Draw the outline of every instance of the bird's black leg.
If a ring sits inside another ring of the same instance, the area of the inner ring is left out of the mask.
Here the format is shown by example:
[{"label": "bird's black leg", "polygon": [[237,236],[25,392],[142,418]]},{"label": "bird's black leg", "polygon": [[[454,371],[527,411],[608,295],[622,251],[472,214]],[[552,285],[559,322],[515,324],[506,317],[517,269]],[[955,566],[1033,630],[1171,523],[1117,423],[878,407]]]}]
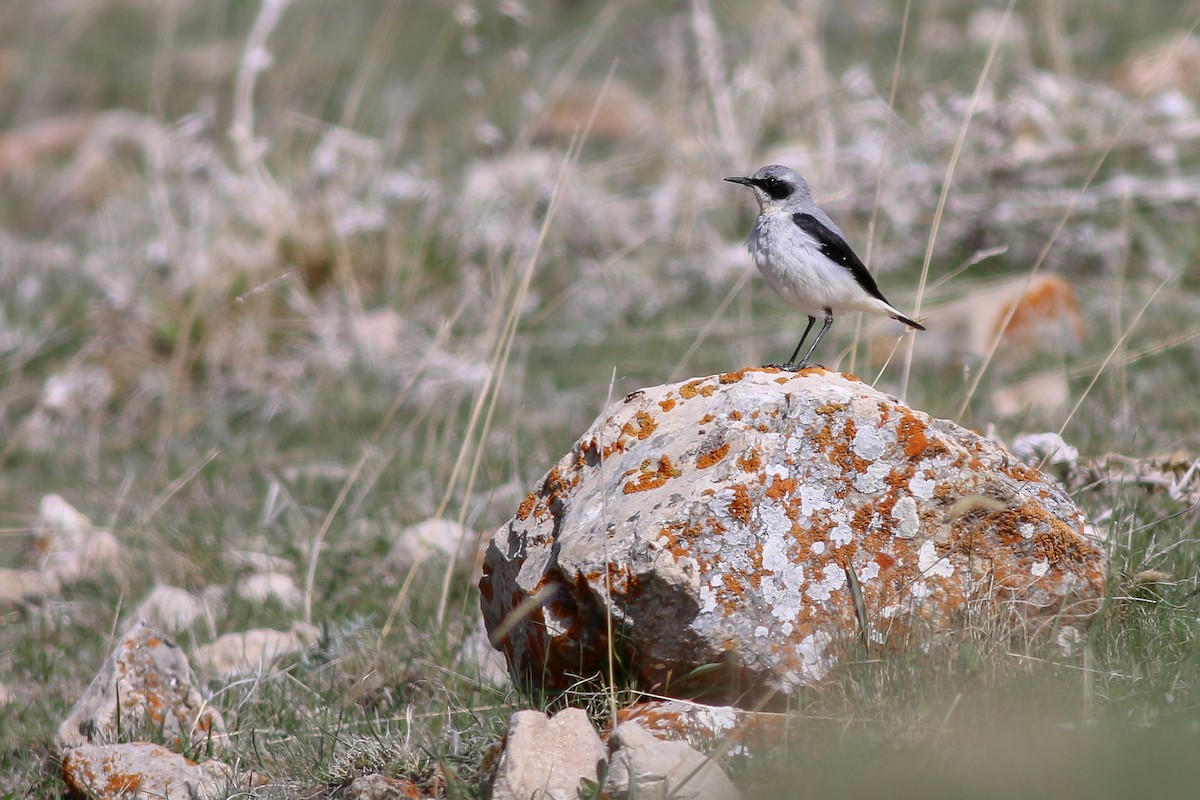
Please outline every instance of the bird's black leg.
[{"label": "bird's black leg", "polygon": [[816,321],[816,317],[808,316],[808,323],[794,352],[785,364],[781,365],[767,365],[787,371],[795,371],[799,368],[796,364],[796,359],[808,335]]},{"label": "bird's black leg", "polygon": [[797,369],[802,369],[807,366],[813,353],[826,333],[832,325],[833,317],[831,309],[827,308],[825,310],[824,325],[818,334],[813,344],[804,358],[797,367]]}]

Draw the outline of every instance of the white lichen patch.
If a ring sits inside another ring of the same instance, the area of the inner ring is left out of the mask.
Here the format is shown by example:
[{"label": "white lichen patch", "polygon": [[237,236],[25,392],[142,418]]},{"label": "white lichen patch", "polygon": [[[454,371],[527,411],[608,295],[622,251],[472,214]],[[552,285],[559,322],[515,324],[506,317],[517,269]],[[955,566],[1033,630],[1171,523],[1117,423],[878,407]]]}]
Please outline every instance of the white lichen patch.
[{"label": "white lichen patch", "polygon": [[1031,565],[1031,572],[1034,577],[1040,578],[1046,575],[1049,570],[1049,562],[1044,559],[1040,559]]},{"label": "white lichen patch", "polygon": [[931,540],[926,540],[921,546],[918,552],[918,571],[925,576],[950,577],[954,574],[954,566],[948,559],[937,556],[935,543]]},{"label": "white lichen patch", "polygon": [[894,505],[891,514],[896,523],[894,535],[903,539],[914,539],[919,531],[919,520],[916,502],[912,496],[903,496]]},{"label": "white lichen patch", "polygon": [[810,583],[805,592],[810,599],[816,602],[823,602],[829,599],[835,591],[842,589],[846,584],[847,580],[845,572],[839,565],[831,563],[822,568],[823,578]]},{"label": "white lichen patch", "polygon": [[824,652],[833,638],[830,633],[823,631],[818,631],[803,638],[796,648],[808,675],[812,680],[820,680],[826,674],[829,664]]},{"label": "white lichen patch", "polygon": [[758,505],[759,519],[767,538],[778,543],[781,548],[791,527],[791,521],[788,517],[785,509],[781,504],[772,502],[764,502]]},{"label": "white lichen patch", "polygon": [[927,478],[923,475],[915,475],[909,480],[908,485],[909,490],[914,497],[925,500],[932,500],[937,483],[933,478]]},{"label": "white lichen patch", "polygon": [[[793,563],[785,554],[771,576],[764,576],[761,582],[761,589],[764,600],[770,608],[771,617],[788,623],[797,619],[802,605],[802,592],[806,582],[806,574],[803,565]],[[766,551],[764,547],[764,568],[766,565]]]},{"label": "white lichen patch", "polygon": [[878,563],[874,559],[857,569],[858,578],[861,583],[869,583],[879,576],[880,570]]},{"label": "white lichen patch", "polygon": [[875,495],[883,492],[886,485],[885,481],[892,471],[892,466],[884,461],[876,461],[868,466],[863,472],[859,473],[855,480],[855,489],[867,495]]},{"label": "white lichen patch", "polygon": [[829,541],[832,546],[836,548],[850,544],[854,539],[854,533],[850,526],[845,522],[841,522],[832,529],[829,534]]},{"label": "white lichen patch", "polygon": [[870,461],[874,461],[882,456],[887,446],[879,428],[863,427],[857,430],[851,445],[853,452],[860,458]]},{"label": "white lichen patch", "polygon": [[798,493],[801,503],[800,511],[802,515],[811,516],[817,513],[833,509],[833,505],[827,500],[828,487],[820,484],[804,484],[799,487]]}]

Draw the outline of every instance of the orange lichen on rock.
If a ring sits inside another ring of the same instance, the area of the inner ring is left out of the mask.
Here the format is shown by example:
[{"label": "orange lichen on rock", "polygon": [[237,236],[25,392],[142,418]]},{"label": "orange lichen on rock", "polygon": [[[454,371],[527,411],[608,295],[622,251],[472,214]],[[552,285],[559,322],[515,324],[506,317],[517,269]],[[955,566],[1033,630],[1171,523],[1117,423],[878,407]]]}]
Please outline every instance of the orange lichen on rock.
[{"label": "orange lichen on rock", "polygon": [[1002,470],[1011,477],[1017,480],[1034,483],[1043,483],[1045,476],[1039,470],[1020,464],[1010,464]]},{"label": "orange lichen on rock", "polygon": [[657,428],[657,424],[654,420],[647,412],[639,410],[635,415],[634,419],[626,423],[622,428],[622,434],[635,437],[639,440],[644,440]]},{"label": "orange lichen on rock", "polygon": [[650,459],[644,460],[640,468],[641,476],[637,479],[627,483],[622,487],[623,494],[630,494],[660,487],[665,484],[667,480],[678,477],[682,474],[681,470],[673,465],[668,455],[664,454],[657,460],[657,468],[650,470]]},{"label": "orange lichen on rock", "polygon": [[727,455],[730,449],[730,444],[726,442],[714,449],[699,455],[697,459],[696,464],[699,469],[705,469],[717,463]]},{"label": "orange lichen on rock", "polygon": [[795,478],[784,478],[778,475],[774,475],[771,486],[765,492],[766,497],[776,501],[779,501],[793,495],[797,490],[798,482]]},{"label": "orange lichen on rock", "polygon": [[736,459],[737,466],[744,471],[754,473],[758,472],[761,468],[761,459],[757,448],[751,448],[748,452],[741,455]]},{"label": "orange lichen on rock", "polygon": [[105,783],[104,790],[106,796],[111,796],[115,797],[136,792],[140,789],[142,782],[142,776],[137,774],[125,773],[116,773],[109,776]]},{"label": "orange lichen on rock", "polygon": [[719,381],[723,386],[741,381],[745,376],[747,369],[743,369],[735,372],[725,373],[719,376]]},{"label": "orange lichen on rock", "polygon": [[676,406],[676,401],[673,397],[668,397],[658,402],[658,404],[663,411],[664,412],[669,412]]},{"label": "orange lichen on rock", "polygon": [[736,519],[744,523],[749,523],[752,509],[752,504],[746,484],[735,484],[730,487],[734,494],[734,498],[730,501],[729,508],[729,513]]},{"label": "orange lichen on rock", "polygon": [[521,503],[517,511],[517,518],[521,520],[527,519],[532,512],[537,500],[537,496],[535,492],[530,492]]},{"label": "orange lichen on rock", "polygon": [[939,454],[945,450],[944,446],[937,444],[932,444],[926,433],[926,426],[911,410],[902,407],[898,409],[901,415],[901,419],[897,426],[897,437],[904,445],[905,455],[911,460],[926,456]]},{"label": "orange lichen on rock", "polygon": [[705,384],[705,379],[697,379],[684,384],[679,389],[679,393],[682,398],[687,399],[691,399],[699,396],[710,397],[714,392],[716,388],[713,384]]}]

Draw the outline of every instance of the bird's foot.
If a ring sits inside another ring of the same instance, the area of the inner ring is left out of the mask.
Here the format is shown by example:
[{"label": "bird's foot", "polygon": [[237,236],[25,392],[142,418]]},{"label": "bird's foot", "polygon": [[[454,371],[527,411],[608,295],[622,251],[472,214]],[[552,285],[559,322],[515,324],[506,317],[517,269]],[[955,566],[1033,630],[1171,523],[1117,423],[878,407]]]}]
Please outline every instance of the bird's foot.
[{"label": "bird's foot", "polygon": [[811,367],[822,369],[827,368],[821,363],[810,363],[807,361],[801,361],[798,363],[769,363],[763,367],[773,367],[785,372],[799,372],[803,369],[807,369]]}]

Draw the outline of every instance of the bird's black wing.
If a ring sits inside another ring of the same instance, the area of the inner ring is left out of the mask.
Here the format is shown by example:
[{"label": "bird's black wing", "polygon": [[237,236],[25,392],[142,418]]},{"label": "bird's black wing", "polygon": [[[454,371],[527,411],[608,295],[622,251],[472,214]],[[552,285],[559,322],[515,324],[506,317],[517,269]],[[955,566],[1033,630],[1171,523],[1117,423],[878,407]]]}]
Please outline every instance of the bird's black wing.
[{"label": "bird's black wing", "polygon": [[879,289],[875,280],[863,263],[841,236],[836,233],[811,214],[803,213],[795,213],[792,218],[796,225],[816,240],[822,253],[831,260],[849,270],[862,289],[874,297],[887,303]]}]

